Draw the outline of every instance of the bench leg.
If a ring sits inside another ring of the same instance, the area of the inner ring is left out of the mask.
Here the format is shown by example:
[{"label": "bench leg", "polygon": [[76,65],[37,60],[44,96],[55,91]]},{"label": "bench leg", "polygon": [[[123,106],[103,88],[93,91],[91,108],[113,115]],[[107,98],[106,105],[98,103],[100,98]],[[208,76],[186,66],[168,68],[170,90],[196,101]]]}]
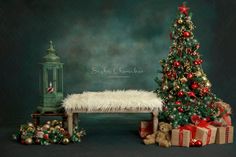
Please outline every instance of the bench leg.
[{"label": "bench leg", "polygon": [[153,133],[156,133],[158,129],[158,109],[154,109],[152,114],[153,116]]},{"label": "bench leg", "polygon": [[67,120],[68,122],[67,123],[68,127],[68,131],[71,136],[73,133],[73,114],[74,113],[70,112],[66,114],[68,114]]}]

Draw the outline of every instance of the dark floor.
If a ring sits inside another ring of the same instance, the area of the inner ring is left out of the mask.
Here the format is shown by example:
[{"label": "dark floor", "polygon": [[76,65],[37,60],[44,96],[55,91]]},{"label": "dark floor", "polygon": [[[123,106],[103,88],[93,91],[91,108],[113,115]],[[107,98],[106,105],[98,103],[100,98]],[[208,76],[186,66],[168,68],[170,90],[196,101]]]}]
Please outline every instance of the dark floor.
[{"label": "dark floor", "polygon": [[15,131],[16,126],[0,127],[0,143],[1,157],[22,157],[26,157],[30,156],[32,157],[41,156],[39,157],[47,156],[54,157],[67,156],[74,157],[72,156],[81,157],[111,157],[119,156],[126,157],[155,157],[159,156],[172,157],[182,157],[186,156],[197,157],[213,156],[215,157],[219,156],[230,157],[236,156],[236,143],[232,144],[218,145],[214,144],[206,146],[199,148],[183,148],[177,147],[165,148],[161,148],[156,145],[145,146],[142,142],[138,135],[137,129],[139,121],[145,119],[149,119],[149,115],[144,115],[120,114],[91,114],[87,115],[82,115],[80,119],[81,121],[81,126],[87,130],[87,135],[80,144],[58,145],[43,146],[35,145],[22,145],[11,140],[11,134]]}]

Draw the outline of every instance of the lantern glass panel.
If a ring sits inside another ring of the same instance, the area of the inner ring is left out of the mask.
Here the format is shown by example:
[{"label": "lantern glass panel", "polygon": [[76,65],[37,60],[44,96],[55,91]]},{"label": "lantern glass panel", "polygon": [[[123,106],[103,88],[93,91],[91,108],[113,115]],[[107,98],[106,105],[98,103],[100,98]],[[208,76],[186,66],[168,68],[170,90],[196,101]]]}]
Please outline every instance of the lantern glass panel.
[{"label": "lantern glass panel", "polygon": [[47,71],[48,75],[48,85],[49,87],[51,82],[53,84],[54,79],[53,81],[53,70],[52,69],[48,69]]},{"label": "lantern glass panel", "polygon": [[62,69],[57,69],[57,86],[58,88],[57,87],[58,92],[62,92]]}]

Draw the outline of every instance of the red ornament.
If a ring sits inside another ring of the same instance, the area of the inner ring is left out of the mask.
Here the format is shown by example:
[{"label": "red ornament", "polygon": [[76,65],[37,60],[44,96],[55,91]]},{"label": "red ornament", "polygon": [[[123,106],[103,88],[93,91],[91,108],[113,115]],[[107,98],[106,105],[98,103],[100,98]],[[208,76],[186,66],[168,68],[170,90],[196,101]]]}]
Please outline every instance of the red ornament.
[{"label": "red ornament", "polygon": [[193,92],[187,92],[188,96],[192,97],[196,97],[195,93]]},{"label": "red ornament", "polygon": [[191,86],[192,89],[197,89],[199,87],[198,83],[193,83]]},{"label": "red ornament", "polygon": [[45,134],[44,133],[43,138],[47,140],[48,138],[49,140],[49,134]]},{"label": "red ornament", "polygon": [[177,108],[179,112],[184,112],[184,109],[181,107],[179,107]]},{"label": "red ornament", "polygon": [[197,44],[196,47],[196,49],[199,49],[200,48],[200,44]]},{"label": "red ornament", "polygon": [[196,56],[198,53],[199,52],[194,52],[190,55]]},{"label": "red ornament", "polygon": [[40,139],[36,138],[38,139],[35,139],[34,143],[36,144],[40,144]]},{"label": "red ornament", "polygon": [[206,117],[206,121],[208,122],[212,120],[211,119],[210,117]]},{"label": "red ornament", "polygon": [[182,91],[180,91],[176,94],[180,97],[184,96],[184,92]]},{"label": "red ornament", "polygon": [[194,124],[198,124],[201,120],[200,116],[198,115],[192,115],[191,118],[191,122]]},{"label": "red ornament", "polygon": [[193,147],[195,146],[196,139],[192,139],[190,142],[190,146]]},{"label": "red ornament", "polygon": [[205,94],[209,92],[209,88],[205,87],[202,89],[203,94],[204,93]]},{"label": "red ornament", "polygon": [[202,145],[202,141],[201,140],[197,140],[195,143],[195,147],[201,147]]},{"label": "red ornament", "polygon": [[170,78],[172,77],[172,72],[168,71],[170,72],[167,72],[167,77]]},{"label": "red ornament", "polygon": [[179,11],[184,14],[187,15],[188,15],[188,10],[190,9],[186,7],[184,3],[183,2],[182,6],[178,7]]},{"label": "red ornament", "polygon": [[187,53],[191,53],[193,51],[189,48],[186,49]]},{"label": "red ornament", "polygon": [[190,37],[190,32],[186,31],[185,31],[182,33],[184,37]]},{"label": "red ornament", "polygon": [[172,75],[172,77],[176,78],[177,75],[176,72],[173,72]]},{"label": "red ornament", "polygon": [[21,144],[25,144],[25,140],[22,139],[21,142]]},{"label": "red ornament", "polygon": [[179,67],[180,66],[180,62],[179,61],[175,61],[174,64],[175,67]]},{"label": "red ornament", "polygon": [[179,112],[184,112],[184,109],[183,108],[179,106],[178,108],[177,108]]},{"label": "red ornament", "polygon": [[188,79],[192,79],[193,78],[193,74],[192,73],[188,73],[187,76]]},{"label": "red ornament", "polygon": [[175,103],[176,105],[180,105],[182,103],[180,101],[176,101]]},{"label": "red ornament", "polygon": [[162,109],[163,111],[167,111],[168,109],[168,108],[163,106]]},{"label": "red ornament", "polygon": [[199,65],[202,64],[203,60],[199,59],[196,59],[194,62],[195,65]]},{"label": "red ornament", "polygon": [[190,146],[193,147],[201,147],[202,145],[202,141],[201,140],[193,139],[190,141]]}]

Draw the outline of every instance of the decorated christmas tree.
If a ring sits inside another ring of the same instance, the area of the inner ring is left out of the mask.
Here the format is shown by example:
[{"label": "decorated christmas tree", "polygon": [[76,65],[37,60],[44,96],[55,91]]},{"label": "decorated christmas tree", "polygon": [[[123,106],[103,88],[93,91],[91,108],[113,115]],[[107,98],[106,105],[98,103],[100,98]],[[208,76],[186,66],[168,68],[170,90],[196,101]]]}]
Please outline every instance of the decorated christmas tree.
[{"label": "decorated christmas tree", "polygon": [[157,78],[156,81],[159,85],[157,91],[159,95],[163,100],[163,110],[160,114],[160,120],[166,121],[170,123],[175,127],[186,124],[190,123],[195,114],[200,118],[208,120],[215,120],[217,116],[218,109],[215,103],[218,99],[211,91],[211,84],[207,77],[202,68],[202,64],[203,62],[202,57],[199,53],[200,43],[195,39],[193,31],[195,27],[192,21],[192,15],[189,11],[189,9],[184,2],[178,9],[179,11],[175,20],[174,21],[170,35],[170,38],[172,42],[167,59],[161,60],[162,72],[162,78]]}]

